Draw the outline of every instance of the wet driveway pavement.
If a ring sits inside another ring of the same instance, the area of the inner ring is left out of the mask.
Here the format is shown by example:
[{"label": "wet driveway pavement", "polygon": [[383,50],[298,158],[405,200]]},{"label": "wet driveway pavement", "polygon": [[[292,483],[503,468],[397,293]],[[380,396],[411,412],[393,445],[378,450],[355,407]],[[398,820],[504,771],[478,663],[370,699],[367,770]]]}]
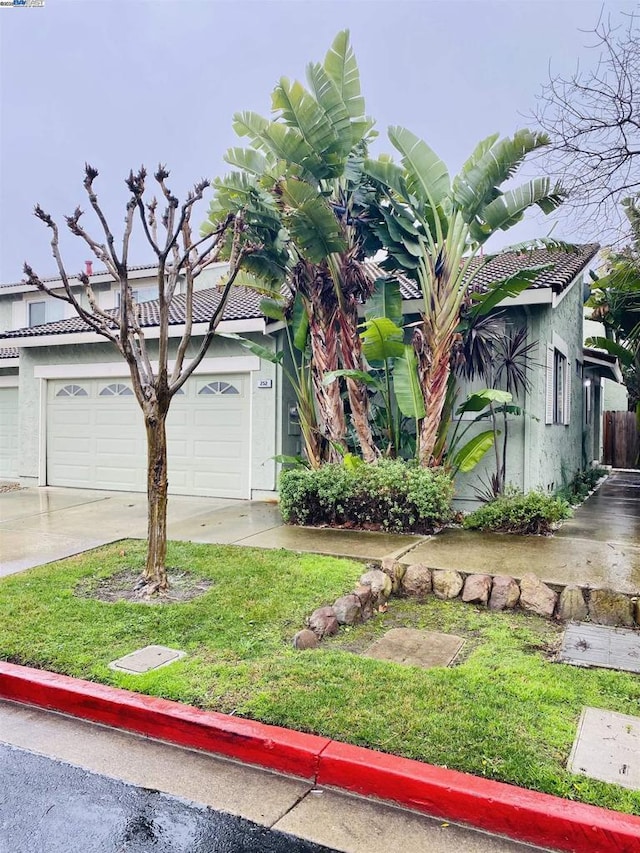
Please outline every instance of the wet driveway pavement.
[{"label": "wet driveway pavement", "polygon": [[[640,471],[613,471],[603,484],[553,536],[516,536],[450,529],[432,537],[345,530],[290,527],[282,524],[276,503],[173,496],[169,500],[169,538],[206,543],[235,544],[267,548],[281,548],[373,560],[394,554],[405,563],[421,562],[433,569],[452,568],[468,573],[509,574],[517,579],[531,571],[547,582],[563,586],[571,583],[594,587],[610,587],[630,595],[640,592]],[[146,534],[146,496],[139,493],[105,492],[45,487],[0,494],[0,577],[124,538],[143,538]]]},{"label": "wet driveway pavement", "polygon": [[137,787],[43,756],[10,746],[0,745],[2,788],[0,795],[0,851],[8,853],[126,853],[293,853],[329,853],[330,849],[259,825],[243,818],[220,812],[151,790]]}]

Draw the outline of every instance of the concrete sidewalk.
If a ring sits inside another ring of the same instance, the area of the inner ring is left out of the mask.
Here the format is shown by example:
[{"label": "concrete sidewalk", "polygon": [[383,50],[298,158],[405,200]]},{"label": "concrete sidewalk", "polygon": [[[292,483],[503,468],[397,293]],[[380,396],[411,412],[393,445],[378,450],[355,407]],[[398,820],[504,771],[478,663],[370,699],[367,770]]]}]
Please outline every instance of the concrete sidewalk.
[{"label": "concrete sidewalk", "polygon": [[81,767],[91,772],[197,803],[218,811],[243,817],[255,823],[346,853],[484,853],[533,853],[537,848],[381,803],[327,788],[314,788],[310,782],[75,719],[60,714],[0,700],[0,742]]},{"label": "concrete sidewalk", "polygon": [[571,583],[591,587],[607,587],[632,595],[640,592],[640,471],[613,471],[597,491],[575,510],[574,517],[565,522],[554,536],[519,536],[450,529],[420,544],[402,558],[402,562],[422,562],[434,569],[452,568],[468,573],[507,574],[519,580],[525,573],[532,572],[545,582],[564,586]]},{"label": "concrete sidewalk", "polygon": [[[52,487],[42,487],[0,493],[0,577],[82,552],[123,538],[142,538],[146,536],[147,512],[146,495],[141,493],[113,492]],[[168,534],[170,539],[200,543],[235,544],[265,548],[280,548],[373,560],[381,558],[392,552],[401,552],[423,541],[425,537],[336,530],[287,527],[283,525],[276,503],[179,496],[170,496],[168,512]]]},{"label": "concrete sidewalk", "polygon": [[[563,586],[570,583],[594,587],[610,587],[630,595],[640,592],[640,472],[613,471],[608,479],[552,537],[529,536],[525,537],[450,529],[432,537],[345,530],[290,527],[282,525],[277,505],[270,503],[174,496],[169,501],[169,538],[204,543],[234,544],[264,548],[281,548],[377,561],[391,554],[405,563],[423,562],[432,569],[451,568],[467,573],[509,574],[519,580],[526,572],[533,572],[546,582]],[[0,494],[0,575],[5,575],[124,538],[143,538],[146,534],[146,496],[138,493],[88,491],[47,487]]]}]

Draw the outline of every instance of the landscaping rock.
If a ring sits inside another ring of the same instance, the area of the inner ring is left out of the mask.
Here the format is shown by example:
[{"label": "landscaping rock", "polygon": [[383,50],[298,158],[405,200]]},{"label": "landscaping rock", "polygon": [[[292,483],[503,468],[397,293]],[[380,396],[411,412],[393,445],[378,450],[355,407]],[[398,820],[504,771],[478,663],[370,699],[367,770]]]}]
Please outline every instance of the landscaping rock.
[{"label": "landscaping rock", "polygon": [[432,574],[433,591],[436,597],[443,600],[456,598],[462,589],[463,585],[463,579],[459,572],[452,570],[434,570]]},{"label": "landscaping rock", "polygon": [[549,617],[553,615],[558,598],[557,594],[533,574],[530,573],[523,576],[520,582],[520,604],[522,608],[538,615]]},{"label": "landscaping rock", "polygon": [[312,630],[317,637],[321,639],[325,636],[330,636],[335,634],[339,631],[339,626],[334,609],[328,605],[315,610],[311,615],[307,621],[308,628]]},{"label": "landscaping rock", "polygon": [[476,603],[486,605],[488,601],[491,590],[491,576],[484,574],[474,574],[469,576],[465,579],[462,595],[462,600],[467,603]]},{"label": "landscaping rock", "polygon": [[638,625],[640,625],[640,598],[636,600],[635,605],[635,620]]},{"label": "landscaping rock", "polygon": [[583,622],[586,619],[588,611],[582,591],[577,585],[567,585],[560,595],[558,606],[557,618],[563,621]]},{"label": "landscaping rock", "polygon": [[594,623],[602,625],[632,627],[634,623],[633,618],[633,602],[625,595],[609,589],[599,589],[591,591],[588,609],[590,618]]},{"label": "landscaping rock", "polygon": [[417,563],[408,566],[401,583],[401,590],[405,594],[423,598],[432,592],[432,572],[425,564]]},{"label": "landscaping rock", "polygon": [[372,597],[372,606],[377,607],[385,603],[392,593],[392,582],[390,577],[382,571],[378,569],[372,569],[363,574],[360,578],[360,585],[371,587]]},{"label": "landscaping rock", "polygon": [[492,588],[488,604],[489,609],[496,611],[514,608],[518,602],[520,597],[520,589],[515,579],[509,576],[498,575],[493,578]]},{"label": "landscaping rock", "polygon": [[364,585],[359,585],[354,590],[354,595],[359,597],[362,608],[361,616],[362,621],[366,621],[374,615],[373,598],[371,587]]},{"label": "landscaping rock", "polygon": [[393,558],[387,557],[382,559],[381,566],[382,571],[390,577],[392,582],[392,590],[395,594],[399,591],[402,579],[406,571],[406,566]]},{"label": "landscaping rock", "polygon": [[352,625],[360,621],[362,616],[362,606],[359,597],[354,594],[349,594],[339,598],[334,602],[333,607],[338,623],[342,625]]},{"label": "landscaping rock", "polygon": [[298,632],[297,632],[292,641],[294,647],[298,650],[316,649],[319,645],[319,640],[316,634],[311,629],[304,629]]}]

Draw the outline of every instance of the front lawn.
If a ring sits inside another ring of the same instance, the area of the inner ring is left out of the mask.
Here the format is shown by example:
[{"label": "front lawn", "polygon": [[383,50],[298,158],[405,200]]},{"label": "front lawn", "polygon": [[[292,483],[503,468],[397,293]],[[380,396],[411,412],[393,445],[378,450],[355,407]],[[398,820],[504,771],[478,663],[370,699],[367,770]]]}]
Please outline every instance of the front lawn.
[{"label": "front lawn", "polygon": [[[573,775],[564,770],[582,708],[587,704],[629,714],[640,714],[640,678],[607,670],[585,670],[550,662],[562,629],[546,620],[516,612],[494,613],[457,602],[390,600],[388,612],[359,627],[344,630],[313,652],[295,652],[289,642],[311,611],[352,589],[363,568],[356,562],[319,556],[221,546],[170,543],[169,564],[213,583],[202,596],[181,604],[109,603],[75,595],[93,578],[104,578],[143,563],[144,543],[124,542],[0,580],[0,658],[314,733],[640,815],[640,793]],[[358,653],[388,628],[404,626],[451,632],[467,639],[456,666],[427,671],[360,657]],[[138,677],[108,670],[108,662],[152,642],[186,650],[188,657],[168,667]]]}]

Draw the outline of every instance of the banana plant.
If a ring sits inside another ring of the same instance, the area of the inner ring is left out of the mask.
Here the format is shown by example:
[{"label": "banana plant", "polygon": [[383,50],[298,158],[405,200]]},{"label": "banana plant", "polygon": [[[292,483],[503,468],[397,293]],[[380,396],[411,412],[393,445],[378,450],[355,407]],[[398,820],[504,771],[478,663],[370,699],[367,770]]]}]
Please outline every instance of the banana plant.
[{"label": "banana plant", "polygon": [[457,338],[462,308],[476,278],[488,261],[477,256],[485,243],[497,230],[506,230],[521,220],[527,209],[535,205],[548,214],[558,207],[566,194],[560,185],[553,186],[548,178],[536,178],[514,189],[504,190],[500,187],[513,176],[527,155],[549,144],[549,138],[543,134],[519,129],[512,138],[499,139],[497,135],[489,136],[478,144],[456,178],[451,180],[445,164],[425,142],[403,127],[390,127],[389,140],[401,155],[401,164],[396,164],[387,156],[365,161],[365,171],[386,196],[386,205],[381,205],[374,230],[389,255],[384,265],[389,269],[401,269],[419,283],[424,303],[420,324],[413,335],[426,411],[420,430],[420,461],[423,466],[440,462],[434,454],[446,399],[452,352]]},{"label": "banana plant", "polygon": [[237,193],[254,192],[263,206],[255,211],[258,220],[275,213],[280,225],[278,236],[288,260],[281,268],[281,256],[259,258],[268,276],[281,269],[290,292],[300,295],[308,317],[314,394],[329,457],[338,457],[346,451],[346,421],[339,383],[323,383],[324,374],[342,368],[352,373],[345,374],[351,417],[364,460],[373,461],[378,455],[370,428],[367,389],[356,373],[364,370],[358,327],[358,306],[369,296],[373,284],[363,264],[366,251],[366,228],[363,219],[374,193],[364,177],[363,166],[373,123],[365,114],[357,63],[346,30],[337,35],[323,62],[307,66],[307,85],[282,77],[272,94],[273,119],[264,118],[253,111],[234,115],[234,130],[249,141],[249,148],[231,148],[225,160],[238,170],[215,184],[217,192],[208,220],[211,228],[225,216]]},{"label": "banana plant", "polygon": [[[295,394],[297,410],[304,447],[304,458],[307,465],[314,469],[318,469],[324,460],[323,437],[318,425],[315,406],[308,340],[308,320],[299,296],[288,306],[284,300],[266,296],[261,302],[261,309],[266,316],[272,319],[282,321],[284,325],[287,350],[272,351],[257,343],[233,333],[227,333],[226,336],[235,340],[255,355],[269,362],[280,366],[288,379]],[[279,457],[278,461],[296,461],[292,458]]]},{"label": "banana plant", "polygon": [[416,425],[425,414],[424,403],[418,379],[416,357],[413,348],[404,342],[404,330],[400,325],[402,318],[401,297],[397,282],[382,279],[378,279],[372,296],[365,307],[365,319],[361,327],[362,351],[370,371],[332,371],[325,376],[325,383],[330,384],[341,376],[356,379],[377,392],[382,402],[383,423],[387,444],[384,455],[394,456],[399,454],[404,444],[403,418],[413,420]]}]

